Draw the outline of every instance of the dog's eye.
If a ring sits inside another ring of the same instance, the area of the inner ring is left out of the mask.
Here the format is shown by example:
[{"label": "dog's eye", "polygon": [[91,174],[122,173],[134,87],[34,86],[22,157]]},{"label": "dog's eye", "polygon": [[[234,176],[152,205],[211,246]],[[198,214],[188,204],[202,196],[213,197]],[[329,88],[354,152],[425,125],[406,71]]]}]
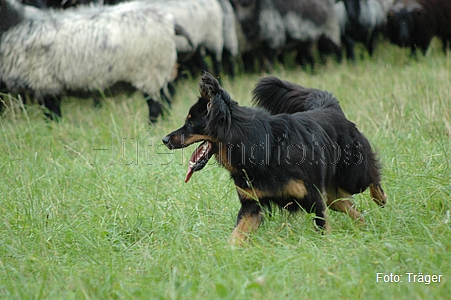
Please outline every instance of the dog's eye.
[{"label": "dog's eye", "polygon": [[188,124],[190,127],[194,127],[194,123],[191,121],[189,121]]}]

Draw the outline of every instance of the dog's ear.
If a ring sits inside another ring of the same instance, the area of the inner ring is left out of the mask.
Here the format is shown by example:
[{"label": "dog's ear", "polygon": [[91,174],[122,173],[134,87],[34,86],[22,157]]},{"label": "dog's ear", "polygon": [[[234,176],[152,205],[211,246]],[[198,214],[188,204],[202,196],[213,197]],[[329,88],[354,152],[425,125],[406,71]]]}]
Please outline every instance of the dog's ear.
[{"label": "dog's ear", "polygon": [[201,96],[202,97],[210,101],[213,96],[219,93],[220,93],[221,88],[218,81],[209,73],[205,71],[201,78],[199,85],[199,89]]},{"label": "dog's ear", "polygon": [[[205,72],[200,79],[199,88],[200,93],[201,97],[208,101],[207,106],[207,114],[210,115],[213,113],[214,119],[222,124],[226,123],[226,121],[230,119],[230,113],[229,106],[232,101],[229,94],[220,86],[218,81],[209,73]],[[214,110],[212,113],[212,109]]]},{"label": "dog's ear", "polygon": [[225,94],[219,93],[213,96],[210,101],[207,105],[208,114],[207,118],[206,131],[212,136],[220,140],[227,140],[227,138],[230,134],[230,128],[232,124],[232,115],[231,106],[227,105],[222,96]]},{"label": "dog's ear", "polygon": [[231,107],[229,107],[235,103],[231,98],[229,94],[220,86],[218,81],[209,73],[205,72],[202,77],[199,85],[201,97],[208,100],[207,106],[208,116],[207,127],[218,134],[221,130],[217,127],[221,127],[226,130],[230,127],[231,119]]},{"label": "dog's ear", "polygon": [[223,98],[222,95],[224,94],[220,93],[215,95],[214,96],[208,104],[207,107],[209,118],[211,120],[222,125],[226,125],[228,127],[230,126],[231,120],[231,113],[229,105],[227,105]]}]

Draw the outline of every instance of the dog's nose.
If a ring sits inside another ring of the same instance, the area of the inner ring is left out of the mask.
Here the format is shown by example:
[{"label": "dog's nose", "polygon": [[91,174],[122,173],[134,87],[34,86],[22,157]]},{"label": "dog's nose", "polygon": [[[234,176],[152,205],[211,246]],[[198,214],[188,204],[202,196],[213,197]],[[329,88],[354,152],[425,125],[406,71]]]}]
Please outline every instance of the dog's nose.
[{"label": "dog's nose", "polygon": [[162,141],[166,146],[167,148],[172,150],[173,148],[173,147],[170,141],[172,137],[171,133],[170,135],[168,135],[163,138],[162,137]]},{"label": "dog's nose", "polygon": [[168,144],[170,140],[170,136],[169,135],[162,138],[162,142],[165,144]]}]

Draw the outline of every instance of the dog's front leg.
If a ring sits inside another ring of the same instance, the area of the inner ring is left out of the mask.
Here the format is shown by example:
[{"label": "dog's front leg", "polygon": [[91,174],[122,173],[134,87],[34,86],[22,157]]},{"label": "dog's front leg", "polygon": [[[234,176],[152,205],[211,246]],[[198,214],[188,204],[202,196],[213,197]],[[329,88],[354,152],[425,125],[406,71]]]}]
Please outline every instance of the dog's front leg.
[{"label": "dog's front leg", "polygon": [[258,202],[254,200],[250,199],[246,199],[245,197],[239,197],[242,205],[237,217],[236,225],[233,231],[229,241],[230,245],[238,246],[242,244],[248,235],[248,234],[256,231],[260,225],[263,217],[261,208]]}]

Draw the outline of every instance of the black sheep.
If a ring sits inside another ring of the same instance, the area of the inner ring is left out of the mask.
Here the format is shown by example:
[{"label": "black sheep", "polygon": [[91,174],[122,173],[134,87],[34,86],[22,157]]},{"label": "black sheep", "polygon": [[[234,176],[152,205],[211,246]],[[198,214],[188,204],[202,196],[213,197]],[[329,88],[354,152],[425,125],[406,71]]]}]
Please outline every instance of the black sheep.
[{"label": "black sheep", "polygon": [[307,63],[313,66],[313,58],[311,49],[321,37],[327,38],[338,51],[341,45],[339,24],[334,9],[334,0],[300,0],[296,1],[288,0],[231,0],[233,7],[245,38],[244,45],[240,49],[246,71],[254,71],[254,58],[260,59],[259,64],[264,66],[270,72],[273,64],[279,55],[291,51],[297,51],[297,60],[301,63]]},{"label": "black sheep", "polygon": [[434,36],[441,38],[443,45],[443,49],[446,53],[446,49],[450,47],[451,35],[451,0],[397,0],[388,13],[388,35],[391,42],[401,47],[410,47],[414,56],[418,47],[425,54],[429,46],[431,41]]},{"label": "black sheep", "polygon": [[[376,46],[376,42],[380,34],[384,33],[387,20],[387,13],[395,0],[342,0],[346,9],[344,19],[344,30],[342,33],[342,40],[345,47],[346,47],[348,59],[355,60],[354,47],[354,41],[363,43],[370,56],[372,56]],[[340,9],[340,3],[336,2],[336,10]],[[337,11],[337,13],[342,14],[341,12]],[[339,18],[343,18],[341,15]]]}]

